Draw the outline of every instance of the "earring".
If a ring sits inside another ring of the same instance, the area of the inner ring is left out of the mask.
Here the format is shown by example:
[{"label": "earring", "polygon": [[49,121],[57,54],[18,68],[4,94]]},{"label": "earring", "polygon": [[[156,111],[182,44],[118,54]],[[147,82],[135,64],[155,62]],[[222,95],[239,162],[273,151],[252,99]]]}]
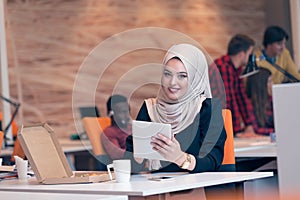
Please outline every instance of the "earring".
[{"label": "earring", "polygon": [[108,116],[111,117],[114,115],[114,111],[112,110],[110,110]]}]

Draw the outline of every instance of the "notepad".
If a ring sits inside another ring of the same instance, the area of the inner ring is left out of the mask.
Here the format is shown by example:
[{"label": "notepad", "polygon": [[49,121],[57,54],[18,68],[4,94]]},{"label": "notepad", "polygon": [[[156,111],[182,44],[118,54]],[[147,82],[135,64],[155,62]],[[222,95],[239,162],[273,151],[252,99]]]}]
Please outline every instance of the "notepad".
[{"label": "notepad", "polygon": [[171,125],[169,124],[158,123],[152,122],[139,121],[133,120],[132,125],[133,148],[134,157],[141,158],[154,159],[161,160],[165,160],[159,153],[152,149],[152,145],[150,144],[152,136],[156,136],[159,132],[169,138],[171,138]]}]

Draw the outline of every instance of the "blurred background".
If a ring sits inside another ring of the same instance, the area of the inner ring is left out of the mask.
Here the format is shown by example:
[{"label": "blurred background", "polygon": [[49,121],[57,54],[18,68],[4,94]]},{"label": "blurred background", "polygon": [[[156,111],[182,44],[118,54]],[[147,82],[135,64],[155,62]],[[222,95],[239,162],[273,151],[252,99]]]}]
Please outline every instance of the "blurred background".
[{"label": "blurred background", "polygon": [[[91,0],[8,0],[5,6],[6,33],[10,97],[22,104],[15,120],[18,125],[42,122],[47,122],[55,131],[59,137],[68,137],[72,133],[77,132],[73,115],[77,116],[78,108],[72,108],[72,96],[75,80],[80,67],[86,58],[96,46],[113,35],[130,29],[148,27],[158,27],[172,29],[190,37],[203,46],[213,60],[226,53],[228,40],[236,33],[244,33],[254,38],[258,49],[261,45],[263,33],[267,25],[278,25],[284,28],[291,37],[290,11],[289,1],[283,0],[234,0],[228,1],[218,0]],[[96,88],[94,100],[102,116],[106,116],[106,101],[111,94],[117,81],[131,69],[137,66],[149,63],[161,63],[165,52],[160,50],[142,49],[122,55],[107,67]],[[153,84],[148,84],[137,89],[132,95],[130,100],[132,117],[135,118],[144,98],[156,96],[158,86]],[[79,93],[82,92],[82,100],[80,106],[84,106],[90,103],[84,101],[86,91],[90,90],[89,80],[93,79],[94,71],[85,72],[87,83],[79,89]],[[291,38],[286,45],[293,56],[293,47]],[[149,34],[148,40],[159,43],[157,36]],[[127,83],[132,85],[143,76],[136,76]],[[120,41],[121,46],[131,46],[131,41]],[[102,66],[102,62],[94,63],[96,69]],[[108,53],[115,49],[107,49]],[[126,88],[126,84],[122,86]]]}]

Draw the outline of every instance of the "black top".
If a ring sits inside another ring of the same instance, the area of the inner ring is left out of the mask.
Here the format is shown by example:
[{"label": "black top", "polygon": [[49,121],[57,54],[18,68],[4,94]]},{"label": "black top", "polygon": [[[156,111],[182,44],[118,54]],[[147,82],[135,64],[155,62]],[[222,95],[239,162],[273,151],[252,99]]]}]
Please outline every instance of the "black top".
[{"label": "black top", "polygon": [[[220,101],[216,99],[207,98],[202,104],[201,110],[195,118],[194,122],[186,128],[186,129],[175,135],[175,138],[179,141],[182,151],[194,155],[196,159],[196,165],[192,173],[195,173],[209,171],[217,171],[222,163],[224,152],[224,145],[226,138],[226,132],[225,132],[222,114],[222,107]],[[126,143],[126,149],[125,158],[132,159],[132,172],[138,172],[143,170],[144,163],[140,165],[134,161],[132,152],[133,150],[132,136],[128,136]],[[166,172],[172,172],[185,171],[176,165],[176,164],[165,161],[161,161],[162,168],[157,171]],[[137,120],[146,121],[151,121],[147,111],[146,103],[144,102],[137,116]]]}]

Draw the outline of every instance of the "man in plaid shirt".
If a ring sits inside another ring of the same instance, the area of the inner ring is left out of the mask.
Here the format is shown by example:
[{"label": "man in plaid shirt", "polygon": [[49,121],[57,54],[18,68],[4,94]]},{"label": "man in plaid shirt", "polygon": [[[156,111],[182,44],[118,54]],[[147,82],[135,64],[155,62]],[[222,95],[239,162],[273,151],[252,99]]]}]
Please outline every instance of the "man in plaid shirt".
[{"label": "man in plaid shirt", "polygon": [[[253,137],[257,136],[254,130],[256,127],[256,121],[251,102],[248,98],[246,94],[245,87],[243,81],[240,77],[243,67],[247,64],[249,56],[252,52],[255,44],[254,40],[247,36],[240,34],[236,34],[230,41],[228,45],[227,54],[215,60],[215,62],[209,67],[212,69],[217,67],[222,77],[226,95],[226,108],[230,109],[232,113],[233,129],[234,133],[236,137]],[[212,95],[215,97],[219,96],[221,86],[216,82],[211,82]],[[210,70],[210,76],[212,77],[217,70]]]}]

